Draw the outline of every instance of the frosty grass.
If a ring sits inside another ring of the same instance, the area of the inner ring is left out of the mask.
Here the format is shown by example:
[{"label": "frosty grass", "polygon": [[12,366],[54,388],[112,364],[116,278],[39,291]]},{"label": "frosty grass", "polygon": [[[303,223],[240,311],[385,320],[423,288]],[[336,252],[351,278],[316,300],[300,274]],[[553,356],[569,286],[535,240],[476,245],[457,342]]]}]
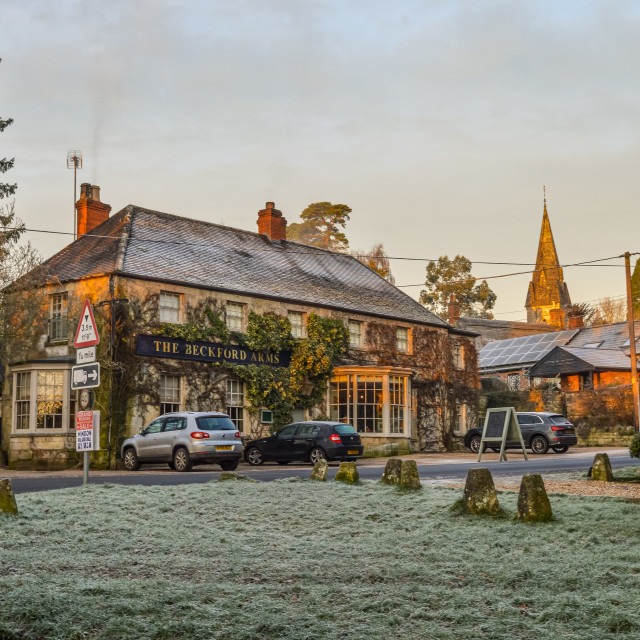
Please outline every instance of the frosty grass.
[{"label": "frosty grass", "polygon": [[[163,487],[96,485],[83,488],[17,495],[20,516],[0,516],[0,639],[246,639],[275,638],[308,639],[367,638],[599,639],[640,637],[640,504],[614,499],[551,495],[556,522],[531,526],[511,520],[461,516],[449,510],[463,491],[431,487],[417,493],[405,493],[371,481],[357,486],[284,480],[270,483],[229,482]],[[515,514],[517,494],[502,493],[500,501],[510,514]]]}]

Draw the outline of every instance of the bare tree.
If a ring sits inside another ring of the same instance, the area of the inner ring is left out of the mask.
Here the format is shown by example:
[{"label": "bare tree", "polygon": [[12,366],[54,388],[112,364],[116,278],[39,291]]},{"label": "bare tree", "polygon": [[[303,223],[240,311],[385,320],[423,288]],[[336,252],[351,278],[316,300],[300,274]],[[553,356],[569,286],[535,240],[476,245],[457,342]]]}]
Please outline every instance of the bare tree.
[{"label": "bare tree", "polygon": [[599,304],[595,306],[595,312],[591,322],[592,325],[612,324],[625,321],[627,319],[626,300],[622,298],[620,299],[614,299],[610,297],[606,297],[601,300]]},{"label": "bare tree", "polygon": [[392,284],[395,284],[395,279],[391,271],[389,258],[384,250],[383,243],[378,243],[373,246],[371,250],[367,252],[362,250],[353,251],[351,254],[361,262],[373,270]]}]

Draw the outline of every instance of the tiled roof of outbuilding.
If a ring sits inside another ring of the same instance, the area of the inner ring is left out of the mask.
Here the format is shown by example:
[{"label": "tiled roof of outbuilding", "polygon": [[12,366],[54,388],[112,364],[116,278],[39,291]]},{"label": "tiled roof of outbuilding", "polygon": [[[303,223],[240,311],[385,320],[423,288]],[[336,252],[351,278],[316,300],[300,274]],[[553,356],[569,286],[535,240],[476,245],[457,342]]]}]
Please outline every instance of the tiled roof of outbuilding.
[{"label": "tiled roof of outbuilding", "polygon": [[181,284],[189,286],[340,309],[346,311],[440,326],[455,331],[445,322],[350,255],[333,252],[289,241],[271,242],[265,235],[154,211],[130,205],[93,230],[90,236],[83,236],[45,262],[44,268],[63,282],[97,275],[114,273],[144,279]]}]

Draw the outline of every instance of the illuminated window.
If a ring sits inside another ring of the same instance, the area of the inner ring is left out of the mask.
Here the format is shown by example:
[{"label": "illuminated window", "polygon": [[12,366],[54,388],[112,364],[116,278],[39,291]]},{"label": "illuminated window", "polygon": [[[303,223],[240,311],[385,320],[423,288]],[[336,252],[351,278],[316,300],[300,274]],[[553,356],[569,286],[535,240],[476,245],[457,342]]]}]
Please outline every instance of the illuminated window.
[{"label": "illuminated window", "polygon": [[160,292],[159,303],[159,321],[169,323],[180,323],[180,317],[181,295],[169,292]]},{"label": "illuminated window", "polygon": [[31,372],[22,372],[16,374],[15,391],[15,430],[29,430],[31,402],[30,400],[31,396]]},{"label": "illuminated window", "polygon": [[36,429],[62,429],[63,425],[63,371],[57,370],[49,370],[47,371],[38,371],[37,376],[37,402]]},{"label": "illuminated window", "polygon": [[244,310],[244,306],[245,305],[231,302],[227,302],[226,306],[225,315],[227,328],[231,331],[242,331],[243,327]]},{"label": "illuminated window", "polygon": [[408,375],[404,375],[386,372],[366,374],[355,372],[337,373],[331,378],[329,397],[329,412],[331,420],[352,424],[359,433],[375,435],[410,435],[410,399]]}]

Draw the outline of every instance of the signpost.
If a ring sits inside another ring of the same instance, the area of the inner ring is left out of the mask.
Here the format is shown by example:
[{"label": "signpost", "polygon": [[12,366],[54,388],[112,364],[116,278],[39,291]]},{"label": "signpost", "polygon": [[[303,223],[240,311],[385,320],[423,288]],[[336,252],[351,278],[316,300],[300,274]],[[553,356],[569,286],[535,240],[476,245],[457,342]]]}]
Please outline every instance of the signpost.
[{"label": "signpost", "polygon": [[528,459],[521,432],[517,419],[515,408],[510,407],[504,408],[494,408],[488,409],[485,420],[479,451],[478,461],[480,463],[485,443],[495,447],[500,442],[500,454],[499,461],[507,460],[505,449],[507,442],[520,442],[525,461]]},{"label": "signpost", "polygon": [[100,338],[90,302],[86,299],[77,329],[73,345],[76,349],[76,366],[72,368],[71,386],[72,390],[80,390],[79,403],[82,409],[76,413],[76,451],[83,451],[84,484],[88,483],[89,469],[89,450],[100,450],[100,412],[91,410],[93,405],[93,393],[86,390],[95,388],[100,385],[100,365],[96,360],[96,345],[100,343]]}]

